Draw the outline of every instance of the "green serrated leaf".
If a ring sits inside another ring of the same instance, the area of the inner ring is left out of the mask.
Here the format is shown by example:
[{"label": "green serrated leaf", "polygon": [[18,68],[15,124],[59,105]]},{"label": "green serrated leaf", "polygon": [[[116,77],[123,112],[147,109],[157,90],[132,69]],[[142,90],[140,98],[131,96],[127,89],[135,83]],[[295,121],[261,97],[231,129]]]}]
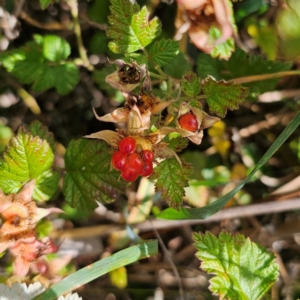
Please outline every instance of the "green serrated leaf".
[{"label": "green serrated leaf", "polygon": [[273,253],[269,252],[264,248],[254,243],[248,237],[247,239],[241,234],[237,234],[233,236],[229,232],[222,231],[218,238],[208,232],[206,234],[198,233],[193,233],[194,244],[197,250],[196,256],[202,261],[201,268],[208,273],[217,275],[210,280],[210,289],[222,299],[258,300],[263,296],[279,276],[279,269],[278,265],[275,261],[275,257]]},{"label": "green serrated leaf", "polygon": [[152,61],[156,64],[160,66],[163,66],[167,64],[172,61],[173,58],[178,54],[179,50],[178,42],[175,41],[170,39],[162,39],[158,41],[156,41],[150,45],[149,54]]},{"label": "green serrated leaf", "polygon": [[155,168],[153,173],[149,179],[155,180],[156,178],[155,189],[156,191],[161,193],[162,199],[168,202],[171,207],[177,210],[182,203],[185,192],[184,188],[188,186],[188,176],[192,174],[193,171],[190,165],[183,162],[181,167],[179,163],[175,158],[170,158],[172,159],[167,159],[162,162]]},{"label": "green serrated leaf", "polygon": [[46,201],[52,198],[55,194],[57,190],[60,177],[59,173],[54,172],[54,174],[50,169],[42,174],[36,179],[36,183],[35,188],[33,194],[33,199],[37,200],[38,201]]},{"label": "green serrated leaf", "polygon": [[181,52],[179,52],[178,55],[175,56],[171,63],[170,63],[164,67],[165,72],[172,77],[179,79],[181,79],[184,74],[185,73],[192,70],[192,67],[186,56]]},{"label": "green serrated leaf", "polygon": [[63,60],[67,59],[71,52],[71,49],[69,43],[65,40],[58,36],[52,35],[48,35],[43,38],[43,50],[42,48],[44,58],[52,62],[59,62]]},{"label": "green serrated leaf", "polygon": [[126,62],[131,63],[132,60],[136,62],[137,64],[142,65],[140,64],[144,64],[148,65],[148,60],[143,53],[127,53],[129,54],[125,54],[125,60]]},{"label": "green serrated leaf", "polygon": [[[211,57],[221,59],[228,60],[235,49],[235,45],[234,40],[233,38],[228,38],[225,42],[218,44],[215,45],[215,46],[210,53]],[[220,29],[214,26],[212,26],[209,30],[209,39],[212,43],[219,39],[222,35],[222,33]]]},{"label": "green serrated leaf", "polygon": [[[5,68],[22,83],[27,84],[33,84],[33,89],[36,91],[41,92],[53,87],[61,94],[66,94],[70,92],[79,81],[79,73],[75,64],[71,62],[61,63],[56,63],[48,59],[60,59],[65,58],[69,51],[69,44],[60,38],[56,39],[51,36],[48,40],[48,36],[43,37],[36,35],[33,41],[28,43],[22,48],[16,50],[0,53],[0,60]],[[44,50],[43,44],[45,40],[49,51]],[[53,40],[57,41],[51,44]]]},{"label": "green serrated leaf", "polygon": [[181,86],[183,93],[190,97],[194,97],[198,95],[200,93],[201,89],[200,79],[197,75],[197,74],[191,71],[189,71],[182,76],[181,82]]},{"label": "green serrated leaf", "polygon": [[[212,58],[206,54],[200,54],[197,61],[197,73],[201,78],[205,78],[210,75],[214,77],[217,81],[222,79],[228,80],[246,76],[255,75],[275,73],[291,69],[292,63],[276,61],[268,61],[257,55],[248,56],[245,52],[238,48],[237,48],[228,61],[222,61]],[[259,81],[243,84],[245,86],[250,88],[249,96],[254,98],[263,93],[274,89],[278,81],[278,77],[274,79]]]},{"label": "green serrated leaf", "polygon": [[63,192],[66,198],[66,202],[73,207],[83,210],[91,210],[98,206],[96,202],[107,203],[114,201],[125,189],[128,184],[120,178],[120,172],[117,171],[111,168],[111,155],[107,144],[101,141],[95,141],[83,139],[78,140],[72,140],[69,145],[65,154],[66,174],[63,186]]},{"label": "green serrated leaf", "polygon": [[53,133],[49,132],[47,127],[41,124],[39,121],[36,120],[32,122],[26,129],[31,132],[34,137],[38,136],[39,137],[44,140],[46,140],[51,147],[51,148],[54,153],[55,148],[55,144],[54,137]]},{"label": "green serrated leaf", "polygon": [[111,0],[111,15],[108,17],[110,26],[107,31],[107,36],[113,40],[109,44],[110,50],[115,53],[131,53],[143,48],[150,44],[161,32],[161,25],[159,21],[156,17],[149,21],[149,13],[146,7],[140,8],[138,4],[133,4],[128,0]]},{"label": "green serrated leaf", "polygon": [[244,101],[248,94],[248,89],[240,85],[237,85],[232,82],[227,82],[223,80],[216,82],[212,77],[208,77],[205,81],[203,86],[203,90],[207,98],[207,102],[209,106],[210,111],[215,113],[221,117],[225,117],[227,109],[232,110],[238,109],[238,105]]},{"label": "green serrated leaf", "polygon": [[188,146],[189,142],[187,138],[177,137],[176,137],[167,142],[168,144],[168,148],[169,148],[175,152],[177,153],[182,151],[182,150]]},{"label": "green serrated leaf", "polygon": [[[37,136],[35,137],[28,132],[24,127],[21,127],[16,136],[12,138],[3,155],[3,158],[0,162],[0,188],[6,193],[14,193],[18,191],[23,184],[31,180],[35,180],[41,184],[43,182],[49,177],[53,176],[50,170],[54,159],[54,155],[48,143]],[[58,179],[56,183],[56,187],[54,181],[41,198],[32,197],[37,200],[47,199],[57,190]],[[36,186],[35,187],[34,193],[39,194],[40,187]]]}]

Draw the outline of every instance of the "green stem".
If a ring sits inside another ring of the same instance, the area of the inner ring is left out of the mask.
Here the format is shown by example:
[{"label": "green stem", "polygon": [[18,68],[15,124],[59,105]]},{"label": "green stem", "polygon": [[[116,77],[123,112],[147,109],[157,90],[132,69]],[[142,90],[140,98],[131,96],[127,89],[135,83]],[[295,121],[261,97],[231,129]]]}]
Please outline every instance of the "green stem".
[{"label": "green stem", "polygon": [[146,57],[150,62],[158,73],[165,79],[169,78],[170,76],[163,72],[160,66],[154,63],[151,58],[146,49],[145,48],[141,49],[143,50],[144,54]]},{"label": "green stem", "polygon": [[81,29],[78,16],[78,4],[76,0],[68,0],[67,2],[70,7],[72,18],[73,16],[74,27],[74,31],[76,36],[78,49],[80,56],[83,62],[83,64],[88,70],[92,71],[94,68],[92,64],[90,62],[86,54],[86,51],[83,44],[82,38]]},{"label": "green stem", "polygon": [[164,76],[162,76],[158,74],[152,72],[148,72],[150,76],[151,77],[156,78],[162,80],[166,80],[166,77]]},{"label": "green stem", "polygon": [[252,82],[265,80],[283,77],[286,76],[300,75],[300,70],[292,70],[290,71],[286,71],[268,74],[255,75],[249,76],[233,79],[234,83],[237,84],[247,83]]}]

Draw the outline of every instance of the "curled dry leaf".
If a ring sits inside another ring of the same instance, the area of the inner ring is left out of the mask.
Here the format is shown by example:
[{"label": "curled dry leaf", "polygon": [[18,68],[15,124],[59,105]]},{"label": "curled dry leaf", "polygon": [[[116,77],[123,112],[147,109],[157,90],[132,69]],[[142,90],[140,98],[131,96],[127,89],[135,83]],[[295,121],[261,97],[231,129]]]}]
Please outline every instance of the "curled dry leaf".
[{"label": "curled dry leaf", "polygon": [[[176,21],[177,33],[175,39],[177,40],[181,39],[183,33],[187,31],[191,40],[195,45],[199,49],[206,53],[210,53],[216,45],[224,42],[235,35],[235,31],[232,19],[232,8],[229,0],[177,0],[178,6],[179,7]],[[221,36],[217,39],[213,41],[210,39],[209,30],[213,27],[218,28],[221,32]]]}]

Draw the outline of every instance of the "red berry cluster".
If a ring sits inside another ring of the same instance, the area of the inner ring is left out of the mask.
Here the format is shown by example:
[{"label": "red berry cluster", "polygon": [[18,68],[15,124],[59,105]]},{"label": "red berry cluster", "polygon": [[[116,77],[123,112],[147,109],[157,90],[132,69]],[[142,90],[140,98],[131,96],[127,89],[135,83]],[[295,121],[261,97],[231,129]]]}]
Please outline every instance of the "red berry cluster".
[{"label": "red berry cluster", "polygon": [[135,152],[137,147],[139,149],[136,144],[136,140],[132,137],[127,137],[122,139],[119,145],[119,151],[115,152],[112,158],[112,164],[114,168],[120,171],[123,179],[129,182],[137,180],[138,175],[143,176],[148,176],[152,174],[153,170],[153,161],[154,157],[153,153],[149,150],[142,150],[138,152]]},{"label": "red berry cluster", "polygon": [[191,112],[183,115],[179,118],[179,123],[181,127],[182,128],[189,131],[194,132],[198,129],[198,122],[196,116],[192,113]]}]

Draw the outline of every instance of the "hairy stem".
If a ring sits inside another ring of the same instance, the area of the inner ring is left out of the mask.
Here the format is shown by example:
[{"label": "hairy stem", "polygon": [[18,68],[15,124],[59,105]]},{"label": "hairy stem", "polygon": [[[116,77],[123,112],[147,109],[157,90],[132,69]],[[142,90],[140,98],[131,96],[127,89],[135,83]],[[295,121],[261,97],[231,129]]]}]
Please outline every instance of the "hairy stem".
[{"label": "hairy stem", "polygon": [[80,56],[83,62],[83,65],[89,70],[91,71],[95,68],[91,64],[86,54],[86,51],[83,44],[82,38],[81,29],[78,16],[78,4],[76,0],[68,0],[67,2],[70,7],[71,11],[71,14],[73,18],[74,26],[74,31],[76,36],[78,49]]}]

